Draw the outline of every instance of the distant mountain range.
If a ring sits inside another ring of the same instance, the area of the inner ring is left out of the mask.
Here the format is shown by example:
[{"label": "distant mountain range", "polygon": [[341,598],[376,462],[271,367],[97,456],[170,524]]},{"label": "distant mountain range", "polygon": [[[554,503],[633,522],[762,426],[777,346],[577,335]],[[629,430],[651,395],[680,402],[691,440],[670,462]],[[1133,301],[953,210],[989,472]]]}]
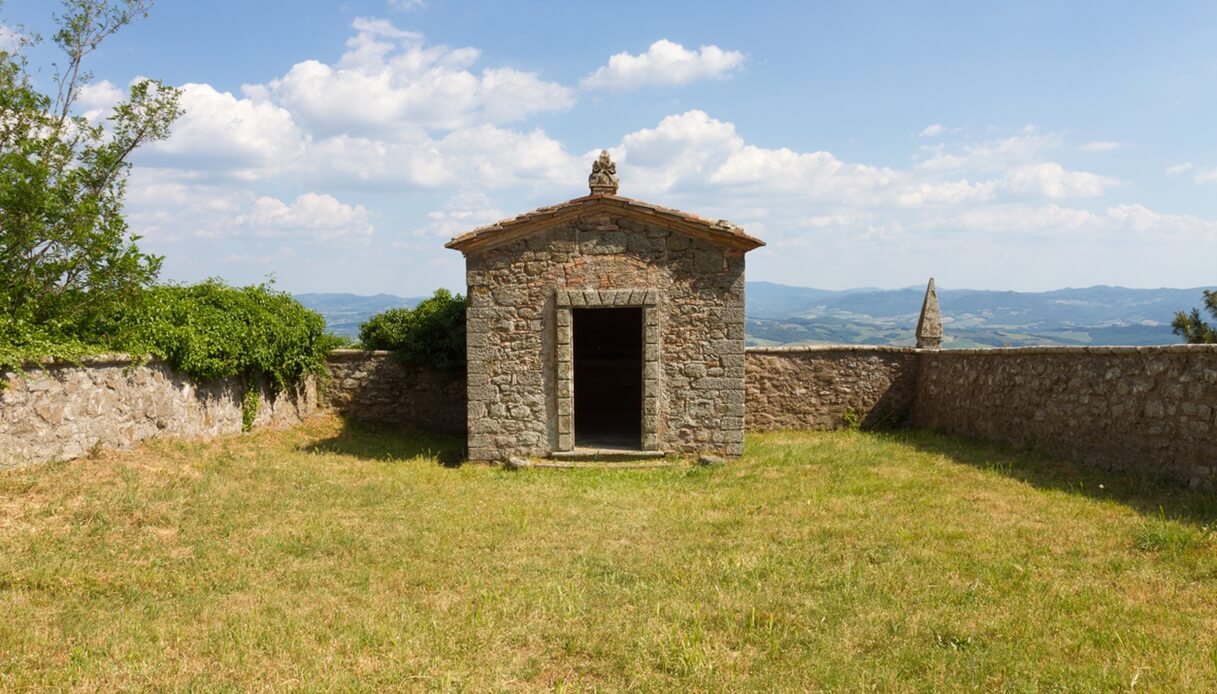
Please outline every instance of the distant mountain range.
[{"label": "distant mountain range", "polygon": [[413,307],[426,297],[402,297],[386,294],[379,294],[370,296],[340,293],[307,293],[293,295],[301,304],[320,313],[325,317],[329,331],[335,334],[350,337],[357,337],[360,325],[372,316],[390,308]]},{"label": "distant mountain range", "polygon": [[[948,347],[1052,345],[1143,345],[1179,343],[1169,326],[1175,312],[1200,305],[1202,289],[1131,289],[1104,285],[1086,288],[1031,292],[938,289]],[[748,345],[811,344],[815,343],[913,345],[913,334],[925,288],[826,290],[750,281],[746,287],[746,328]],[[389,308],[415,306],[423,297],[400,297],[384,294],[365,296],[350,294],[299,294],[296,299],[323,314],[332,333],[356,337],[359,325],[376,313]]]},{"label": "distant mountain range", "polygon": [[[1169,325],[1176,312],[1200,305],[1203,289],[1131,289],[1104,285],[1086,288],[1031,292],[938,289],[938,294],[944,319],[945,347],[1053,345],[1143,345],[1179,343]],[[925,291],[920,287],[892,290],[862,289],[835,291],[801,288],[762,282],[747,283],[746,306],[748,344],[829,343],[908,345],[915,342],[913,333]]]}]

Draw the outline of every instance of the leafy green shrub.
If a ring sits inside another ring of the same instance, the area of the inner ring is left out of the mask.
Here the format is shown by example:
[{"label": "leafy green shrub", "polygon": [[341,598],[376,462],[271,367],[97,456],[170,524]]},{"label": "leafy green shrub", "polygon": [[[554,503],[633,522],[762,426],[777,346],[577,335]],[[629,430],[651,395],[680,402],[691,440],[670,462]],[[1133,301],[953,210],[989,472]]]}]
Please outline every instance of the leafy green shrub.
[{"label": "leafy green shrub", "polygon": [[325,334],[325,322],[321,315],[304,307],[288,294],[276,291],[267,285],[232,287],[215,278],[195,285],[163,285],[146,291],[141,304],[120,314],[116,330],[126,351],[162,357],[184,373],[203,381],[240,375],[250,382],[265,375],[276,388],[287,388],[309,373],[322,373],[334,338]]},{"label": "leafy green shrub", "polygon": [[412,309],[400,308],[388,310],[374,316],[360,326],[360,342],[365,349],[392,350],[406,363],[429,366],[443,371],[458,372],[464,370],[466,361],[466,300],[461,294],[453,295],[445,289],[438,289],[431,298],[426,299]]}]

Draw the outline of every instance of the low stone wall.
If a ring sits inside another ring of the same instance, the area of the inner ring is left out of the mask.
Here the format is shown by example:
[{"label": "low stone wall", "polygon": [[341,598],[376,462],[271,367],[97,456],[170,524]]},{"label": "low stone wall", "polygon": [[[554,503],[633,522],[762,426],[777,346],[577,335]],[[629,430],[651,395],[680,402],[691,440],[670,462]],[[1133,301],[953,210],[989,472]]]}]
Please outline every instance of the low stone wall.
[{"label": "low stone wall", "polygon": [[1080,347],[921,351],[912,424],[956,435],[1000,441],[1105,468],[1163,476],[1194,486],[1213,487],[1217,481],[1217,346],[1182,345],[1154,347]]},{"label": "low stone wall", "polygon": [[[153,436],[206,437],[242,431],[242,388],[239,379],[224,379],[200,385],[159,360],[137,365],[127,355],[107,355],[86,359],[81,365],[49,364],[42,368],[31,367],[24,375],[2,373],[9,386],[0,391],[0,468],[23,464],[80,457],[96,446],[122,448]],[[310,378],[299,389],[272,397],[264,387],[254,427],[295,424],[319,407],[316,383]]]},{"label": "low stone wall", "polygon": [[[838,428],[855,415],[864,426],[910,424],[960,436],[1005,442],[1103,468],[1164,476],[1192,486],[1217,487],[1217,346],[1030,348],[943,351],[869,346],[832,346],[748,349],[745,354],[748,430]],[[199,385],[159,360],[140,365],[121,354],[88,359],[81,366],[54,364],[19,375],[4,374],[10,386],[0,391],[0,468],[26,463],[80,457],[97,445],[120,448],[153,436],[204,437],[240,432],[242,388],[238,378]],[[389,353],[339,350],[328,359],[331,376],[323,399],[313,378],[294,391],[273,397],[264,388],[255,427],[295,424],[326,404],[351,419],[391,424],[414,430],[464,434],[467,414],[465,378],[401,365]]]},{"label": "low stone wall", "polygon": [[751,431],[790,429],[824,430],[844,427],[853,416],[865,427],[899,425],[907,419],[916,389],[918,351],[913,349],[875,346],[808,346],[791,347],[749,348],[746,352],[746,428]]},{"label": "low stone wall", "polygon": [[466,382],[464,376],[447,374],[424,368],[404,366],[387,351],[335,350],[329,357],[330,380],[326,394],[327,404],[345,416],[355,420],[393,424],[409,430],[464,434],[466,430]]}]

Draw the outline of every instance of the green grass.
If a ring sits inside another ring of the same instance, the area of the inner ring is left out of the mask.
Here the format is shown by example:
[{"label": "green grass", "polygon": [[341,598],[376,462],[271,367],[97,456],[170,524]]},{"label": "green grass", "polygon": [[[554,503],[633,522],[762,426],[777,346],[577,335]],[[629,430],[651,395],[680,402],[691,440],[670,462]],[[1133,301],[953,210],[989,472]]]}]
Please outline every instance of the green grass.
[{"label": "green grass", "polygon": [[463,690],[827,690],[1212,691],[1217,685],[1217,545],[1211,532],[1212,496],[1165,490],[1145,481],[1079,473],[1048,460],[920,433],[791,433],[750,436],[746,457],[723,466],[646,470],[508,471],[482,466],[444,467],[452,441],[354,429],[326,419],[297,428],[201,443],[155,442],[135,451],[0,473],[0,689]]}]

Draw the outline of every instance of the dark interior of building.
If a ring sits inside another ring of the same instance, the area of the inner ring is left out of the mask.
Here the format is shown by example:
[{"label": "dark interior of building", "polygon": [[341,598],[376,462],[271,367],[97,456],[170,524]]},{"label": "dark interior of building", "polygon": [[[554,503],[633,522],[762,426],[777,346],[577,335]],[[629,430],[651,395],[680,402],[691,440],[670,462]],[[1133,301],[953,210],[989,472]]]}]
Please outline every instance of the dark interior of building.
[{"label": "dark interior of building", "polygon": [[643,317],[641,308],[590,308],[573,310],[574,394],[574,429],[576,446],[586,448],[613,448],[640,449],[641,441],[643,363]]}]

